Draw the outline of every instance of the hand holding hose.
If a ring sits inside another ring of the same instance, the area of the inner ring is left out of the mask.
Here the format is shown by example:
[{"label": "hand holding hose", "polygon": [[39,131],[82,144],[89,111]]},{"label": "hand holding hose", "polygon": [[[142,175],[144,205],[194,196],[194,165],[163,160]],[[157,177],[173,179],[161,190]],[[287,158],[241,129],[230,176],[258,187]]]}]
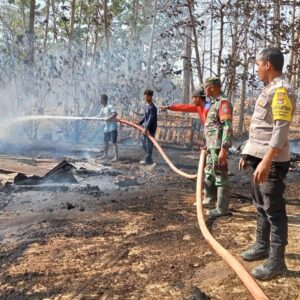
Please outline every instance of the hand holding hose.
[{"label": "hand holding hose", "polygon": [[167,110],[170,109],[170,106],[161,106],[159,107],[162,112]]},{"label": "hand holding hose", "polygon": [[148,128],[147,130],[146,127],[143,131],[144,136],[145,135],[149,134]]}]

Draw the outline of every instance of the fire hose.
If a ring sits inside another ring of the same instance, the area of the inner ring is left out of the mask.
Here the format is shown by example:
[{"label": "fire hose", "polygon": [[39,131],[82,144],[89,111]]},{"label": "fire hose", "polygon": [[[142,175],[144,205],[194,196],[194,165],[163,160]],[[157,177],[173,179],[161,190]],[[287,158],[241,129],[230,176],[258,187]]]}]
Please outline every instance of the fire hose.
[{"label": "fire hose", "polygon": [[[163,158],[173,171],[182,176],[189,179],[197,179],[196,198],[197,218],[200,229],[204,237],[211,246],[226,262],[234,271],[242,281],[255,300],[267,300],[269,299],[254,279],[245,269],[236,258],[232,255],[216,241],[208,229],[205,222],[202,203],[203,173],[205,162],[206,151],[202,150],[201,152],[198,169],[198,173],[194,175],[186,173],[176,168],[155,139],[139,125],[123,119],[117,119],[118,122],[135,128],[145,134],[153,143]],[[71,117],[49,116],[29,116],[21,119],[33,120],[31,119],[49,119],[82,120],[86,120],[105,121],[104,119],[96,117]]]},{"label": "fire hose", "polygon": [[[183,172],[176,168],[166,155],[160,146],[157,142],[151,135],[146,132],[145,135],[151,140],[170,168],[180,175],[190,179],[194,179],[197,178],[196,199],[197,215],[198,223],[201,231],[204,237],[211,246],[226,262],[235,272],[242,281],[254,298],[256,300],[268,300],[267,296],[260,287],[254,279],[245,269],[238,260],[217,242],[209,231],[206,225],[204,217],[202,202],[203,178],[203,174],[205,162],[206,151],[202,150],[201,152],[198,169],[198,173],[195,175],[190,175]],[[140,126],[131,122],[122,119],[118,119],[118,122],[131,126],[143,132],[145,130]]]},{"label": "fire hose", "polygon": [[[146,133],[146,136],[152,141],[154,145],[157,149],[163,158],[173,171],[182,176],[189,179],[196,179],[198,174],[188,174],[178,169],[171,161],[167,156],[161,147],[155,139],[155,138],[150,135],[151,134]],[[144,132],[144,129],[140,126],[138,125],[123,119],[117,119],[118,122],[124,124],[128,125],[137,129],[142,132]]]},{"label": "fire hose", "polygon": [[235,257],[231,254],[217,242],[209,231],[205,223],[202,202],[203,193],[202,195],[203,185],[203,173],[205,162],[206,151],[202,150],[201,152],[198,170],[198,173],[196,189],[196,197],[197,217],[199,226],[201,231],[203,235],[206,240],[211,246],[227,263],[235,272],[242,281],[245,286],[256,300],[265,300],[269,299],[254,279],[245,269]]}]

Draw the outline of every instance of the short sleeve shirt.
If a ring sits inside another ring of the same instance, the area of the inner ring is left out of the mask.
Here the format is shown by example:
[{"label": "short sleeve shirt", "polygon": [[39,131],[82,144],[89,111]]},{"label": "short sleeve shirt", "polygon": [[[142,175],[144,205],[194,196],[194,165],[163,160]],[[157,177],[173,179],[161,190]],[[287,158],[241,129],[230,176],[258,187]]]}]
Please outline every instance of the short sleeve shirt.
[{"label": "short sleeve shirt", "polygon": [[[116,109],[111,105],[109,104],[107,105],[101,109],[100,114],[99,112],[99,117],[102,117],[107,118],[116,113]],[[112,120],[105,123],[104,132],[109,132],[114,131],[118,129],[118,127],[116,119],[112,119]]]},{"label": "short sleeve shirt", "polygon": [[243,150],[243,154],[246,154],[260,158],[263,158],[269,149],[271,147],[279,149],[278,153],[273,160],[279,162],[290,161],[290,154],[288,138],[288,131],[295,107],[296,99],[295,91],[283,76],[280,76],[275,78],[266,86],[258,97],[256,101],[255,107],[251,122],[249,133],[249,139]]}]

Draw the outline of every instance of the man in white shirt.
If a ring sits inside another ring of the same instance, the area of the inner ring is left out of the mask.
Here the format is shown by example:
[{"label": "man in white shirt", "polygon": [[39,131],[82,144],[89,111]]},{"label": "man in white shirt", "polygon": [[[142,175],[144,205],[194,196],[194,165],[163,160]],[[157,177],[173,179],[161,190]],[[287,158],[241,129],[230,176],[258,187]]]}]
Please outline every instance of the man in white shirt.
[{"label": "man in white shirt", "polygon": [[108,155],[109,144],[109,140],[113,142],[115,155],[112,161],[118,161],[119,157],[118,156],[118,148],[117,144],[118,128],[116,117],[117,117],[117,112],[113,106],[109,104],[108,103],[108,95],[104,94],[100,96],[100,102],[103,107],[102,108],[98,116],[99,118],[103,118],[106,121],[104,129],[104,153],[102,157],[99,158],[104,159],[106,159]]}]

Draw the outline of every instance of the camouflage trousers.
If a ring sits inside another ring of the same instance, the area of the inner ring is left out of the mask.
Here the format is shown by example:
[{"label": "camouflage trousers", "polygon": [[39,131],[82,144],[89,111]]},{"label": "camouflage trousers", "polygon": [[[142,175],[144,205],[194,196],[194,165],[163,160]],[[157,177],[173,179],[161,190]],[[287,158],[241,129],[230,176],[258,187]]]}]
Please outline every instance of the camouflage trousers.
[{"label": "camouflage trousers", "polygon": [[228,211],[230,192],[229,188],[228,171],[228,165],[222,166],[218,165],[218,161],[219,149],[208,149],[206,159],[206,166],[204,172],[204,200],[203,204],[207,207],[211,207],[212,209],[215,205],[220,212],[225,213]]},{"label": "camouflage trousers", "polygon": [[228,165],[223,166],[219,166],[218,161],[219,150],[217,149],[210,149],[207,151],[206,160],[206,166],[204,171],[205,175],[205,180],[213,181],[215,186],[228,186]]}]

